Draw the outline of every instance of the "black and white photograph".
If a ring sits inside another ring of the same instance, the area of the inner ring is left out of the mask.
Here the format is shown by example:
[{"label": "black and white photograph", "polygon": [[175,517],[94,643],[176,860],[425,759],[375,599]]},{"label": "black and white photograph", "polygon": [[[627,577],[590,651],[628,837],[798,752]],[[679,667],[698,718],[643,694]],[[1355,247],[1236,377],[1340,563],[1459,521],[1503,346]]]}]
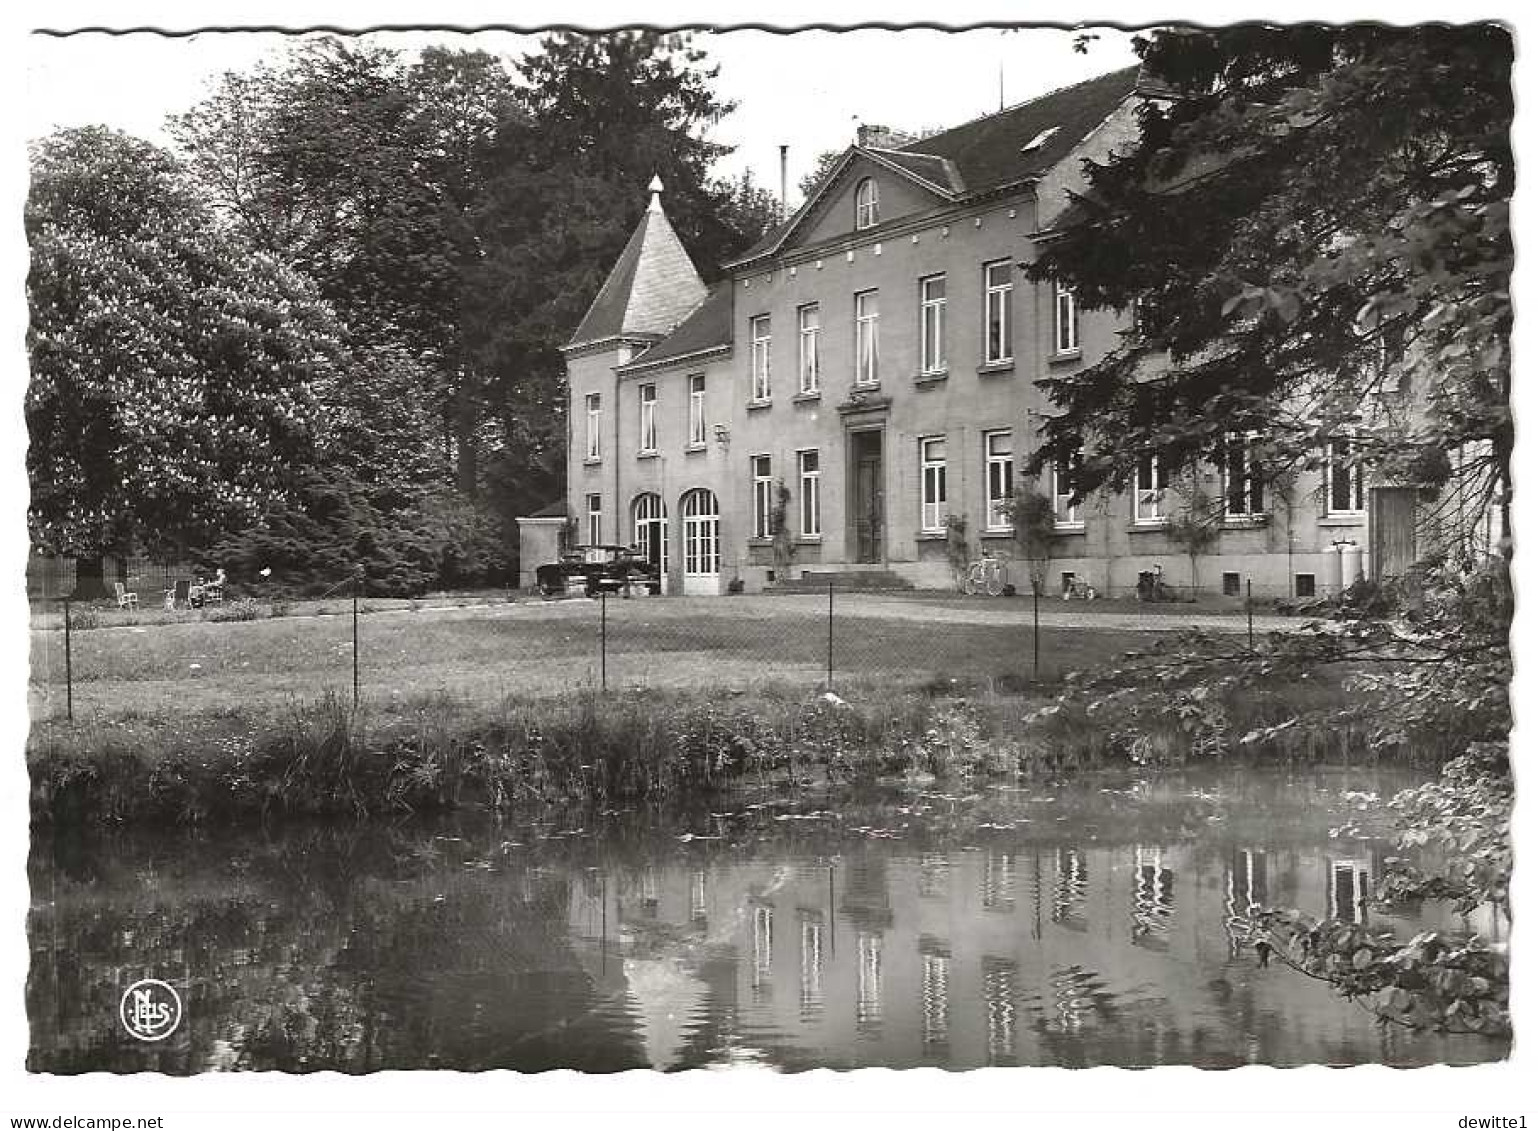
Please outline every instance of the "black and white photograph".
[{"label": "black and white photograph", "polygon": [[[214,1127],[212,1084],[330,1088],[333,1127],[433,1083],[515,1109],[522,1089],[668,1086],[669,1110],[750,1103],[731,1088],[815,1088],[850,1110],[884,1110],[906,1087],[985,1088],[997,1110],[1084,1110],[1137,1087],[1266,1119],[1308,1109],[1315,1067],[1368,1126],[1518,1127],[1516,1103],[1512,736],[1521,558],[1513,359],[1518,26],[1478,12],[1319,21],[1150,11],[1137,21],[1033,10],[799,22],[487,11],[461,24],[423,7],[409,18],[79,22],[36,10],[18,41],[10,458],[22,497],[11,507],[15,615],[16,801],[14,1023],[31,1127]],[[184,1076],[202,1080],[195,1117],[164,1101]]]}]

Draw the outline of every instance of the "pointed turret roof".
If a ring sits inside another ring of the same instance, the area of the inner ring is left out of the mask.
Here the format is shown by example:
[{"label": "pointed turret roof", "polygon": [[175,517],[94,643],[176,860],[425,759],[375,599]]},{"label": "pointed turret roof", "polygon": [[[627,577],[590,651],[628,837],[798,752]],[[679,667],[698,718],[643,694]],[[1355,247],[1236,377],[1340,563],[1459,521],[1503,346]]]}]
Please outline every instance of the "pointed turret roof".
[{"label": "pointed turret roof", "polygon": [[704,300],[708,291],[666,216],[661,205],[662,182],[655,176],[650,184],[651,202],[572,338],[568,348],[618,337],[666,335]]}]

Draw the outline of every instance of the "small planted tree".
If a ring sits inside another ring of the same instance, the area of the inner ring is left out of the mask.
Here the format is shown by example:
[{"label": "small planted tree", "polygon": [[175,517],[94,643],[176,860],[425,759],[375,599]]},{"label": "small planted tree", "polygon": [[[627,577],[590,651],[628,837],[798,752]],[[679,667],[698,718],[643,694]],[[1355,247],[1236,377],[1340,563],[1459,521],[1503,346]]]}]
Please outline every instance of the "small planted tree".
[{"label": "small planted tree", "polygon": [[1181,512],[1171,518],[1167,530],[1169,539],[1184,551],[1190,562],[1190,581],[1193,598],[1199,586],[1198,558],[1208,552],[1220,537],[1222,516],[1221,503],[1210,495],[1198,474],[1193,471],[1175,491],[1183,503]]},{"label": "small planted tree", "polygon": [[778,480],[775,485],[772,509],[770,515],[771,551],[776,577],[781,580],[786,580],[786,576],[793,563],[796,550],[795,538],[791,528],[789,512],[791,492],[783,480]]},{"label": "small planted tree", "polygon": [[1028,562],[1033,590],[1037,594],[1042,592],[1051,555],[1055,518],[1053,500],[1031,485],[1021,482],[1006,506],[1014,531],[1014,540],[1018,554]]}]

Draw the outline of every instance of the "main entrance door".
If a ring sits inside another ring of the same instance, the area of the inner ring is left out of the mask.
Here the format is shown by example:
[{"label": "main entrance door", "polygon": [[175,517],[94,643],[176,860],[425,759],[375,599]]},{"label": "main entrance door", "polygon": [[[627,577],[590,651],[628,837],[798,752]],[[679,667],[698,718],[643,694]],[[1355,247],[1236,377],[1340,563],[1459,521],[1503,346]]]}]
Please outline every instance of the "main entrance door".
[{"label": "main entrance door", "polygon": [[668,585],[668,545],[666,508],[661,497],[653,493],[644,493],[637,496],[633,502],[634,542],[650,565],[658,571],[661,591],[666,594]]},{"label": "main entrance door", "polygon": [[855,431],[849,434],[852,514],[855,555],[857,562],[874,563],[883,560],[885,518],[884,513],[883,435],[880,430]]}]

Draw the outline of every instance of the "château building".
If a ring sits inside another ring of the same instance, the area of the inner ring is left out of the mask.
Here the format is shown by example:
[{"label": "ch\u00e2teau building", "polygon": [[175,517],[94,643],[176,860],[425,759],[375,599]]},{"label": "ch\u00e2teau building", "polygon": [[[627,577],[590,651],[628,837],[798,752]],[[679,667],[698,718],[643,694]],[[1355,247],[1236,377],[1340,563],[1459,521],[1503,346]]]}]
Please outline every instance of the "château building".
[{"label": "ch\u00e2teau building", "polygon": [[[570,390],[566,513],[526,521],[525,575],[555,548],[531,550],[528,535],[569,523],[577,543],[634,543],[661,569],[666,593],[715,594],[864,571],[919,588],[953,585],[947,537],[964,537],[969,557],[988,547],[1015,558],[1010,507],[1048,403],[1038,383],[1090,364],[1130,332],[1131,317],[1078,309],[1072,290],[1028,281],[1019,269],[1050,239],[1083,182],[1082,162],[1103,158],[1135,136],[1140,100],[1160,95],[1132,68],[1101,76],[918,140],[867,126],[794,215],[722,270],[722,281],[708,289],[667,220],[665,186],[654,180],[646,212],[565,350]],[[1076,502],[1058,470],[1044,472],[1037,487],[1055,510],[1046,592],[1087,581],[1101,593],[1126,594],[1155,565],[1175,587],[1272,596],[1321,595],[1415,549],[1392,516],[1415,503],[1391,489],[1369,491],[1360,466],[1333,459],[1282,490],[1264,480],[1239,443],[1227,459],[1205,470],[1205,492],[1223,507],[1216,540],[1195,560],[1170,536],[1181,498],[1155,452],[1143,457],[1131,489]],[[1384,538],[1370,546],[1368,513],[1381,493]]]}]

